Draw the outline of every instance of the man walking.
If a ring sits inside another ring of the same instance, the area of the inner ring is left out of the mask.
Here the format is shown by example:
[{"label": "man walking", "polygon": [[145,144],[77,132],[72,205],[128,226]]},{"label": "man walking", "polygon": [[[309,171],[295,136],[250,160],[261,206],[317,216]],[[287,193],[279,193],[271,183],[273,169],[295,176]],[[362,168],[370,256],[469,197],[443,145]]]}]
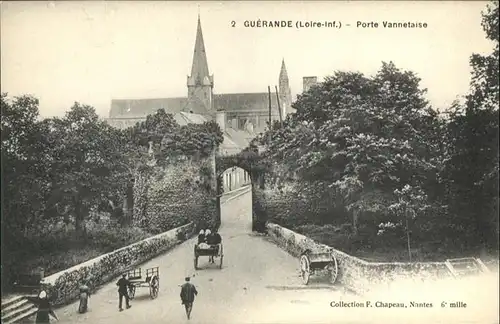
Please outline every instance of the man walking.
[{"label": "man walking", "polygon": [[185,280],[186,282],[182,285],[181,290],[180,297],[182,301],[182,303],[185,307],[187,318],[188,319],[190,319],[190,315],[192,310],[193,304],[195,297],[198,293],[194,285],[190,283],[190,277],[186,277]]},{"label": "man walking", "polygon": [[121,278],[118,281],[116,285],[120,288],[118,288],[119,298],[119,312],[123,311],[122,304],[123,297],[125,297],[126,304],[126,308],[128,309],[132,306],[129,303],[128,288],[131,284],[129,280],[126,279],[127,274],[123,274]]}]

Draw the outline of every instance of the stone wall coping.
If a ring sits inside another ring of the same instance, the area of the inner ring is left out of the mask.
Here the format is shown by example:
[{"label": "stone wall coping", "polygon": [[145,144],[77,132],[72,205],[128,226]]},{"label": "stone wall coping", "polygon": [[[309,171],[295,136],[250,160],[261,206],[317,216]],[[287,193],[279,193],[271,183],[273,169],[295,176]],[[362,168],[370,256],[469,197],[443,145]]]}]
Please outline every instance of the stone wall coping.
[{"label": "stone wall coping", "polygon": [[55,284],[58,278],[67,273],[72,273],[70,272],[76,271],[84,267],[90,266],[93,264],[97,263],[109,255],[115,254],[121,251],[132,248],[141,244],[160,238],[164,236],[168,236],[174,233],[176,234],[178,231],[190,226],[194,223],[191,222],[184,225],[170,230],[147,238],[129,245],[99,256],[61,271],[53,274],[42,279],[41,284]]},{"label": "stone wall coping", "polygon": [[309,241],[317,247],[324,249],[331,249],[335,253],[351,258],[351,260],[358,262],[364,265],[376,266],[393,265],[399,266],[416,265],[444,265],[444,262],[373,262],[364,260],[346,253],[324,244],[319,243],[308,237],[304,235],[295,232],[289,229],[274,223],[268,223],[267,227],[273,228],[278,228],[282,229],[285,233],[289,232],[288,233],[293,235],[300,240],[305,240]]}]

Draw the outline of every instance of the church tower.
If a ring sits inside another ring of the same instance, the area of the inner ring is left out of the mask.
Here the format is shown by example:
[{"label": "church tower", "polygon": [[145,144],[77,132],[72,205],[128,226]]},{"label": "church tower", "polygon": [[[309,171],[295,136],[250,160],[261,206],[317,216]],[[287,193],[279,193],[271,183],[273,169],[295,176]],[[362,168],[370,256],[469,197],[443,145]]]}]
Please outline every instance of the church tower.
[{"label": "church tower", "polygon": [[284,60],[283,58],[279,78],[279,91],[280,105],[282,112],[283,119],[287,116],[287,114],[291,113],[291,105],[292,101],[291,90],[289,84],[289,80]]},{"label": "church tower", "polygon": [[182,110],[185,112],[190,112],[203,115],[209,118],[209,120],[215,118],[215,111],[213,108],[213,94],[214,80],[213,75],[209,74],[208,64],[203,37],[201,25],[200,16],[198,15],[197,31],[194,50],[191,75],[187,77],[188,97],[188,101],[187,106]]}]

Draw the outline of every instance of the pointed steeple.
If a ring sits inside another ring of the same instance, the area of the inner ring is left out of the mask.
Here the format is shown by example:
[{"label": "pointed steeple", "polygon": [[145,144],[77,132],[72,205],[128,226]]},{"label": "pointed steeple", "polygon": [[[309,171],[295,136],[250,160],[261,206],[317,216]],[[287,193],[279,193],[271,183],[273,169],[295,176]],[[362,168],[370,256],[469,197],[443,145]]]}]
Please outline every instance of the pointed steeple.
[{"label": "pointed steeple", "polygon": [[285,64],[284,57],[282,60],[282,63],[279,78],[280,83],[286,81],[288,84],[288,76]]},{"label": "pointed steeple", "polygon": [[192,67],[191,74],[191,80],[197,84],[203,84],[210,80],[210,78],[207,59],[203,37],[201,25],[200,15],[198,13],[198,21],[196,38],[194,50]]},{"label": "pointed steeple", "polygon": [[284,58],[283,58],[280,72],[279,77],[279,94],[282,112],[283,112],[283,116],[285,116],[289,113],[292,101],[291,92],[291,90],[289,84],[289,80],[285,64]]},{"label": "pointed steeple", "polygon": [[182,110],[186,112],[191,112],[204,115],[215,118],[212,101],[213,97],[214,79],[213,75],[209,75],[208,65],[201,25],[200,13],[198,13],[197,31],[194,50],[191,75],[187,77],[188,99],[186,106]]}]

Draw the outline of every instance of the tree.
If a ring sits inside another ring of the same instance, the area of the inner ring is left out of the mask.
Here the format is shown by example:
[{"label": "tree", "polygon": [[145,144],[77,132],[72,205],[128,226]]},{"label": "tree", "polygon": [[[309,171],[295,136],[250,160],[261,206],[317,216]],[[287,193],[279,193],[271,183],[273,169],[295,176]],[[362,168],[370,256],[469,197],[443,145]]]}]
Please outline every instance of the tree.
[{"label": "tree", "polygon": [[69,112],[61,119],[56,118],[45,122],[47,132],[45,136],[47,150],[50,150],[51,165],[47,172],[51,177],[53,185],[51,193],[51,201],[59,207],[71,213],[74,217],[77,237],[85,238],[85,219],[92,207],[98,205],[103,201],[109,201],[108,193],[118,186],[123,190],[124,181],[120,181],[123,171],[119,168],[123,159],[121,148],[124,143],[124,138],[122,133],[100,120],[92,107],[75,103]]},{"label": "tree", "polygon": [[405,228],[409,260],[411,263],[411,256],[410,219],[414,219],[420,214],[424,213],[429,206],[427,203],[427,199],[426,195],[421,188],[411,187],[410,185],[406,185],[401,189],[396,189],[394,193],[398,201],[389,206],[389,209],[394,212],[401,221],[400,222],[405,224]]},{"label": "tree", "polygon": [[[40,217],[41,213],[45,207],[43,193],[47,185],[45,174],[45,168],[43,148],[39,140],[43,132],[39,125],[37,120],[39,116],[38,105],[38,100],[31,96],[14,97],[11,101],[4,92],[1,96],[1,109],[2,117],[1,122],[2,144],[1,150],[2,158],[2,222],[5,227],[4,233],[8,236],[17,237],[27,232],[29,226],[34,223],[36,217]],[[11,243],[16,241],[7,239]]]},{"label": "tree", "polygon": [[486,34],[486,38],[493,42],[493,50],[490,55],[484,56],[477,54],[473,54],[470,59],[470,63],[473,69],[471,77],[471,91],[467,97],[467,109],[472,111],[480,109],[491,110],[498,110],[499,100],[499,10],[499,1],[492,1],[487,7],[482,16],[482,27]]},{"label": "tree", "polygon": [[469,247],[475,246],[479,243],[483,249],[497,248],[498,244],[498,172],[499,158],[498,149],[499,141],[498,134],[499,128],[498,121],[499,89],[498,85],[499,63],[499,45],[498,32],[499,28],[498,7],[498,2],[492,2],[483,13],[482,25],[488,39],[492,41],[494,46],[492,53],[487,56],[473,54],[470,61],[473,71],[471,77],[471,88],[464,105],[456,104],[451,116],[447,131],[447,137],[449,145],[447,148],[449,156],[443,176],[448,182],[447,188],[448,202],[451,214],[456,216],[456,220],[464,225],[463,237]]},{"label": "tree", "polygon": [[359,215],[376,213],[389,214],[390,196],[394,198],[394,190],[406,184],[427,188],[435,184],[427,179],[437,179],[439,160],[434,160],[434,155],[440,148],[436,146],[437,142],[431,135],[441,125],[436,114],[428,104],[424,97],[426,90],[419,87],[420,79],[412,72],[399,70],[392,62],[383,64],[376,76],[369,78],[359,73],[347,72],[338,72],[299,97],[293,105],[297,112],[287,117],[282,127],[275,126],[261,138],[261,144],[267,146],[265,157],[271,165],[284,163],[289,177],[295,177],[319,188],[324,182],[331,191],[330,197],[336,197],[335,204],[341,202],[352,215],[353,229],[357,229]]}]

